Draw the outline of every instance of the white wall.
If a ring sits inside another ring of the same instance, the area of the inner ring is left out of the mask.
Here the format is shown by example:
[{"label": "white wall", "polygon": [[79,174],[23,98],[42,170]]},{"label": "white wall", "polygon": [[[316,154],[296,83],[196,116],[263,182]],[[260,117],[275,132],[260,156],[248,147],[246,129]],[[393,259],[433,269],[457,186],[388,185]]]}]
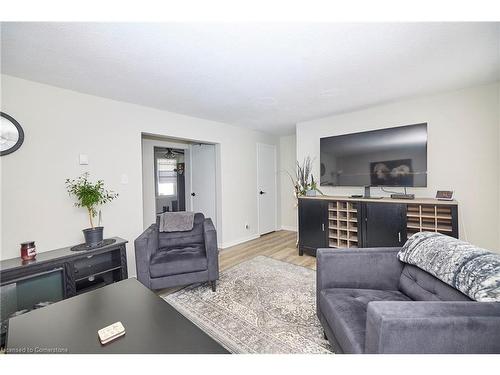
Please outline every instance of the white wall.
[{"label": "white wall", "polygon": [[281,209],[281,229],[297,231],[298,223],[297,202],[293,194],[293,187],[288,173],[294,176],[296,168],[296,136],[293,135],[280,137],[279,160],[280,192],[279,196]]},{"label": "white wall", "polygon": [[[93,178],[103,179],[107,187],[118,192],[121,196],[103,209],[105,236],[120,236],[128,240],[129,273],[136,274],[133,252],[133,240],[143,231],[141,132],[184,139],[201,140],[220,144],[221,176],[221,213],[222,221],[218,234],[222,239],[222,244],[234,243],[256,235],[257,227],[256,183],[256,142],[279,144],[277,137],[229,125],[79,93],[8,76],[2,74],[2,109],[18,120],[25,130],[25,142],[17,152],[1,158],[2,168],[2,242],[1,259],[19,256],[19,242],[35,239],[39,252],[78,243],[83,240],[81,230],[88,225],[84,210],[73,207],[73,202],[65,191],[64,180],[69,177],[75,177],[88,170]],[[79,166],[78,158],[79,153],[88,153],[90,162],[89,166]],[[129,183],[121,184],[122,175],[127,175]],[[245,230],[245,223],[250,223],[250,228]]]},{"label": "white wall", "polygon": [[[500,193],[499,170],[499,84],[497,83],[373,107],[354,112],[298,123],[296,127],[298,160],[302,160],[306,155],[317,158],[312,172],[319,177],[320,137],[426,122],[428,123],[428,188],[414,188],[408,190],[420,197],[434,197],[437,189],[450,189],[455,191],[455,197],[459,201],[460,223],[460,237],[475,244],[495,250],[500,249],[499,228],[499,197]],[[324,193],[330,195],[346,195],[362,193],[362,188],[323,187]],[[372,188],[374,195],[385,195],[378,189]]]}]

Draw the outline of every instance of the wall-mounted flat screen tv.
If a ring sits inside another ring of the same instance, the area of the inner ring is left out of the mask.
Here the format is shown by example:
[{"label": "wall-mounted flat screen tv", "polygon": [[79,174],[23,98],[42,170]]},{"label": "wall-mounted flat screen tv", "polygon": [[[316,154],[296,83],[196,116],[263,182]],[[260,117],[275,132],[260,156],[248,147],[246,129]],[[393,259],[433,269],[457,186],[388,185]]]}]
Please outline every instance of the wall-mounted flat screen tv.
[{"label": "wall-mounted flat screen tv", "polygon": [[347,186],[351,187],[364,186],[370,186],[427,187],[427,123],[418,124],[321,138],[320,143],[320,165],[321,169],[320,186]]}]

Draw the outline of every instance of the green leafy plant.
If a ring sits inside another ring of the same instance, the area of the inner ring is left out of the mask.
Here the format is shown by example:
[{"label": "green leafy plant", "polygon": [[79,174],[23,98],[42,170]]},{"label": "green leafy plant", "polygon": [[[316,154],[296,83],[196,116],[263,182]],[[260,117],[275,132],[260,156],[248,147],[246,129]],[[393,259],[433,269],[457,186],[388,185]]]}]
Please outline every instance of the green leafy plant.
[{"label": "green leafy plant", "polygon": [[323,195],[323,193],[318,189],[317,184],[311,171],[312,171],[313,160],[309,156],[304,159],[301,165],[297,160],[296,165],[295,177],[287,172],[291,180],[292,184],[294,188],[294,195],[297,197],[306,195],[306,191],[310,190],[314,190],[318,192]]},{"label": "green leafy plant", "polygon": [[112,191],[106,190],[104,187],[104,182],[101,180],[94,182],[89,181],[89,173],[87,172],[76,179],[66,179],[66,187],[69,195],[76,198],[75,207],[83,207],[87,209],[91,228],[94,228],[93,219],[97,214],[97,208],[102,205],[107,203],[118,197],[118,194]]}]

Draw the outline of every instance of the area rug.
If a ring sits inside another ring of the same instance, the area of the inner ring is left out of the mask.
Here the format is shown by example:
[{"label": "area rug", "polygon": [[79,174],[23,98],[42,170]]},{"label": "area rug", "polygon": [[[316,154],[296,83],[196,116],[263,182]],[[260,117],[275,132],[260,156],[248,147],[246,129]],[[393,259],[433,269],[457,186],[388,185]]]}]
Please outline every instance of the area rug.
[{"label": "area rug", "polygon": [[332,353],[332,349],[327,340],[323,339],[323,332],[316,314],[315,278],[317,273],[313,270],[263,256],[259,256],[235,266],[221,273],[217,288],[217,293],[213,293],[207,284],[199,284],[188,287],[164,297],[166,301],[228,350],[233,353]]}]

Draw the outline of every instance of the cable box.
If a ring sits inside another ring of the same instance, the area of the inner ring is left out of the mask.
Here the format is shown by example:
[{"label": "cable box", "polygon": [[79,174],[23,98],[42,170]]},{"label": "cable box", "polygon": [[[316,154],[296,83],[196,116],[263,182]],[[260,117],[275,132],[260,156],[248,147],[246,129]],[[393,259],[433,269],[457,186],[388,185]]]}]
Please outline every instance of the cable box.
[{"label": "cable box", "polygon": [[406,199],[410,200],[415,199],[415,195],[413,194],[398,193],[394,193],[389,196],[393,199]]}]

